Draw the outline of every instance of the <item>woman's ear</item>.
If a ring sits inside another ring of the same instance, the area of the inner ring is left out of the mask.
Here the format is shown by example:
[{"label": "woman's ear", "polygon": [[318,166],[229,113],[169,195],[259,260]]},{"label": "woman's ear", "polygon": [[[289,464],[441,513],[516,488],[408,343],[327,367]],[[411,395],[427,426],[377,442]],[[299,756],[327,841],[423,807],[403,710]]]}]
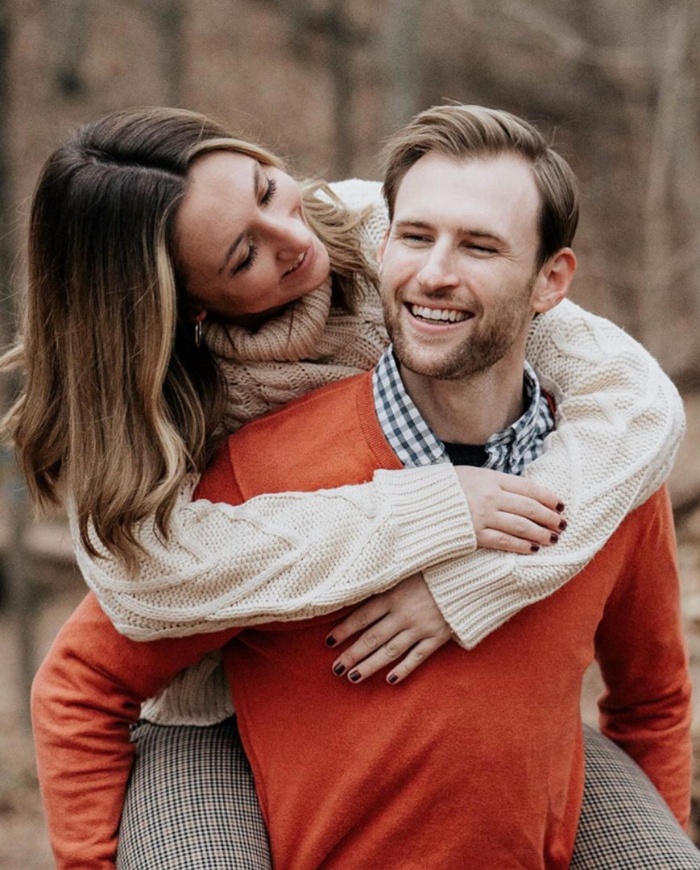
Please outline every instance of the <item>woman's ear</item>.
[{"label": "woman's ear", "polygon": [[192,299],[188,299],[184,301],[183,312],[183,317],[184,321],[190,323],[203,322],[206,318],[208,313],[206,307],[201,304],[202,303]]},{"label": "woman's ear", "polygon": [[577,267],[576,257],[572,249],[567,247],[561,249],[543,264],[536,280],[532,298],[532,307],[535,312],[542,313],[549,310],[557,305],[566,297]]}]

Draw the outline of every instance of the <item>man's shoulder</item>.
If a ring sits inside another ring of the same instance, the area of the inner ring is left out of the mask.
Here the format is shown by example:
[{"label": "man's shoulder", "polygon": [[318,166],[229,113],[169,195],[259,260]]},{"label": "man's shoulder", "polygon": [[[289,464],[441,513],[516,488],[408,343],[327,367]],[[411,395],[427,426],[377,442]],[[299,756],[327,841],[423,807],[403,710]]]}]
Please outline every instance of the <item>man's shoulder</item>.
[{"label": "man's shoulder", "polygon": [[227,460],[243,498],[248,499],[260,493],[319,490],[369,480],[381,463],[390,464],[394,453],[382,441],[381,431],[374,408],[372,373],[368,372],[331,384],[297,399],[275,412],[250,423],[229,438],[226,443]]},{"label": "man's shoulder", "polygon": [[[314,390],[289,402],[279,409],[250,422],[229,437],[228,443],[233,451],[239,449],[245,444],[253,442],[261,443],[283,434],[288,438],[307,434],[312,421],[320,420],[322,429],[334,427],[342,417],[347,417],[354,401],[372,391],[372,372],[366,372],[348,377]],[[345,412],[340,418],[334,413],[341,409]]]},{"label": "man's shoulder", "polygon": [[663,485],[642,504],[630,512],[622,521],[601,551],[599,556],[609,556],[613,559],[617,553],[629,566],[640,558],[642,562],[648,555],[656,550],[660,552],[675,549],[675,536],[672,506],[667,486]]}]

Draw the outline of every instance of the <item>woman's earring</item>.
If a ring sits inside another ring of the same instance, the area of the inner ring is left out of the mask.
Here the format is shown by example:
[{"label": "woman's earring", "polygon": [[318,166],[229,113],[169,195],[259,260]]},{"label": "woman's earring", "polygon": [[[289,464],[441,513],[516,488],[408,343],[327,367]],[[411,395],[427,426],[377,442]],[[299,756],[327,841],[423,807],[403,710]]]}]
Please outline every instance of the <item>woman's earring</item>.
[{"label": "woman's earring", "polygon": [[195,320],[194,333],[194,339],[195,345],[198,349],[201,345],[202,339],[202,324],[205,319],[207,314],[206,309],[203,309],[197,316]]}]

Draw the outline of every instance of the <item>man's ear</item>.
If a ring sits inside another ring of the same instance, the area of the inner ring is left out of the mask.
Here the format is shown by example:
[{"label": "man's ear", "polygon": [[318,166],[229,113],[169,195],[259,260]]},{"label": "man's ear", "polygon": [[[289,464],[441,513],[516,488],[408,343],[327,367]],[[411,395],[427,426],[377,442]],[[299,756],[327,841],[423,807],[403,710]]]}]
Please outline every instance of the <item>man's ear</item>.
[{"label": "man's ear", "polygon": [[536,280],[532,298],[532,306],[534,311],[540,313],[546,312],[561,302],[566,296],[577,267],[576,257],[572,249],[567,247],[561,249],[544,263]]},{"label": "man's ear", "polygon": [[381,266],[383,259],[386,247],[387,242],[389,238],[390,232],[390,226],[384,233],[381,241],[378,246],[376,254],[376,258],[378,266]]}]

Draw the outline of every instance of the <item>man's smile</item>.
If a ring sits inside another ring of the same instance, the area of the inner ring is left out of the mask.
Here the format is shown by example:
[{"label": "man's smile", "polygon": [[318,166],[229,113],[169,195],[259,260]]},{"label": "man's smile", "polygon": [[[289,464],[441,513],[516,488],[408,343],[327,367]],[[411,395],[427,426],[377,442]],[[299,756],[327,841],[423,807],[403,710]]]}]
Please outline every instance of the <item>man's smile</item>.
[{"label": "man's smile", "polygon": [[466,311],[452,308],[436,308],[424,306],[412,303],[407,303],[406,306],[413,318],[420,320],[436,323],[455,323],[462,322],[474,316],[471,313]]}]

